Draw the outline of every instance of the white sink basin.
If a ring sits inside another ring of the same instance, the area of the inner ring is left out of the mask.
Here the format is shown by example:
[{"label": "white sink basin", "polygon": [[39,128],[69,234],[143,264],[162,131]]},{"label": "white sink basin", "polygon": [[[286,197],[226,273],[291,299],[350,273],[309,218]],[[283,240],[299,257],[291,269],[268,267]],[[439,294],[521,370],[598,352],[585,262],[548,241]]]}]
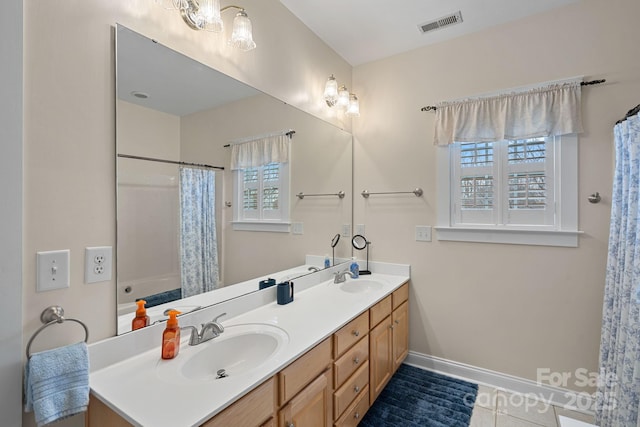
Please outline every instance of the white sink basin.
[{"label": "white sink basin", "polygon": [[[225,331],[218,337],[196,346],[189,346],[187,341],[182,341],[180,351],[177,357],[171,360],[160,360],[157,365],[157,372],[159,377],[170,382],[206,382],[247,375],[253,372],[262,365],[278,355],[289,341],[289,336],[285,331],[278,327],[266,324],[244,324],[225,327]],[[219,370],[224,370],[224,375],[220,378]]]},{"label": "white sink basin", "polygon": [[369,279],[364,279],[358,278],[356,279],[350,280],[340,285],[340,289],[346,292],[351,293],[359,293],[372,291],[381,289],[383,285],[381,282]]}]

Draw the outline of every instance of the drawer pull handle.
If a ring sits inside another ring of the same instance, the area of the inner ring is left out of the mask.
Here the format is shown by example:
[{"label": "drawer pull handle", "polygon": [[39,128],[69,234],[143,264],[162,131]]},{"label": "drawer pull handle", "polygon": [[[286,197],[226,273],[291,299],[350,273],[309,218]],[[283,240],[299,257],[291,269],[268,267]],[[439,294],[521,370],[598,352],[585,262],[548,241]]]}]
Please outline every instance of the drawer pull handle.
[{"label": "drawer pull handle", "polygon": [[357,393],[359,393],[361,389],[360,388],[360,387],[356,385],[354,388],[354,392]]},{"label": "drawer pull handle", "polygon": [[356,337],[358,337],[360,334],[358,330],[355,330],[351,333]]},{"label": "drawer pull handle", "polygon": [[397,320],[395,320],[395,323],[397,324],[401,323]]},{"label": "drawer pull handle", "polygon": [[360,362],[360,361],[359,357],[355,357],[353,360],[354,364],[359,364]]},{"label": "drawer pull handle", "polygon": [[360,417],[359,412],[357,412],[354,414],[354,418],[356,419],[359,419]]},{"label": "drawer pull handle", "polygon": [[390,329],[394,329],[394,325],[390,325],[389,327]]},{"label": "drawer pull handle", "polygon": [[295,424],[292,422],[287,422],[286,426],[289,427],[295,427]]}]

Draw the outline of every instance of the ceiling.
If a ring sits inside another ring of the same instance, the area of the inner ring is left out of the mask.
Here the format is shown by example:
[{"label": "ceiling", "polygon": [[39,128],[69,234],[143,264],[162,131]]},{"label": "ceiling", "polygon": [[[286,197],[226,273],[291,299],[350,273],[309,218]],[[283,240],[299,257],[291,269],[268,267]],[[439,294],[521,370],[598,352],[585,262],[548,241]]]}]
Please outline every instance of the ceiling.
[{"label": "ceiling", "polygon": [[[232,78],[133,31],[118,24],[116,40],[117,63],[117,91],[119,99],[177,116],[182,116],[224,105],[230,102],[262,93]],[[146,94],[147,98],[139,98],[135,94]]]},{"label": "ceiling", "polygon": [[[396,1],[370,0],[280,0],[290,11],[350,64],[354,66],[380,59],[431,44],[437,43],[573,3],[581,0],[400,0]],[[452,14],[461,10],[463,22],[423,34],[418,30],[418,25]]]}]

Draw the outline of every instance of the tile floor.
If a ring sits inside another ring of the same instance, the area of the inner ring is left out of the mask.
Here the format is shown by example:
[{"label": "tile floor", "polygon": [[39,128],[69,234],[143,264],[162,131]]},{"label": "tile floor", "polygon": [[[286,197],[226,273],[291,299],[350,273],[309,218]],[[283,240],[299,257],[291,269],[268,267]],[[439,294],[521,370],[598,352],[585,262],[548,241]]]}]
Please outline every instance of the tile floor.
[{"label": "tile floor", "polygon": [[470,427],[561,427],[558,420],[559,415],[566,417],[593,424],[593,416],[555,406],[540,400],[536,400],[532,396],[517,394],[502,390],[480,385],[471,420]]}]

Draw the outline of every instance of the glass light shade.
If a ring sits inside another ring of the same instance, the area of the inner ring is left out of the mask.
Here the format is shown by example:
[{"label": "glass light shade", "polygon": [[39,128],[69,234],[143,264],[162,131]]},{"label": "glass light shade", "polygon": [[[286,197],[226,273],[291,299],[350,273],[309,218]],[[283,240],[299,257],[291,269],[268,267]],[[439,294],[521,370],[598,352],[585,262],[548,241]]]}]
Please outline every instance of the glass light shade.
[{"label": "glass light shade", "polygon": [[162,7],[168,10],[181,10],[187,7],[186,2],[186,0],[156,0],[156,3],[160,3]]},{"label": "glass light shade", "polygon": [[338,92],[337,105],[340,107],[346,108],[349,106],[350,100],[350,94],[347,88],[343,85],[339,88]]},{"label": "glass light shade", "polygon": [[252,32],[252,24],[245,11],[241,10],[234,19],[233,24],[233,28],[231,37],[228,44],[230,45],[244,51],[248,51],[253,49],[257,46],[253,39]]},{"label": "glass light shade", "polygon": [[219,33],[224,30],[224,25],[221,17],[220,0],[199,0],[199,6],[197,19],[198,27],[207,31]]},{"label": "glass light shade", "polygon": [[349,104],[346,113],[349,116],[355,117],[359,117],[360,115],[359,106],[359,102],[356,96],[357,95],[352,94],[350,95]]},{"label": "glass light shade", "polygon": [[326,83],[324,93],[324,97],[326,102],[329,107],[333,107],[336,103],[338,99],[338,86],[335,78],[332,74],[328,79]]}]

